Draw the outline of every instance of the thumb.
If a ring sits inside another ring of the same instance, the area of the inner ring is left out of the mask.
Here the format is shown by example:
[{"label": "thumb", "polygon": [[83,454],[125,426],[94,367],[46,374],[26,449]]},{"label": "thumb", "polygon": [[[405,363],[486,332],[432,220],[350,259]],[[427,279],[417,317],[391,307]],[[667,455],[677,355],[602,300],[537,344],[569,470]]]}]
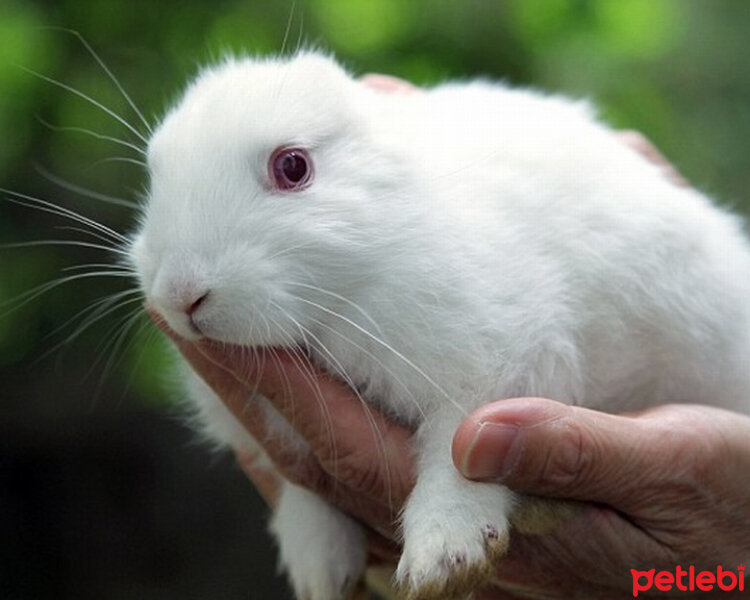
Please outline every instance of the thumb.
[{"label": "thumb", "polygon": [[691,460],[681,452],[687,432],[677,424],[679,419],[667,418],[670,407],[663,407],[635,416],[618,416],[538,398],[523,398],[499,401],[485,406],[472,413],[459,427],[453,440],[453,459],[457,467],[466,478],[500,482],[516,491],[545,496],[602,502],[626,511],[646,502],[643,491],[659,484],[668,473],[684,471],[684,465],[676,465],[675,461]]}]

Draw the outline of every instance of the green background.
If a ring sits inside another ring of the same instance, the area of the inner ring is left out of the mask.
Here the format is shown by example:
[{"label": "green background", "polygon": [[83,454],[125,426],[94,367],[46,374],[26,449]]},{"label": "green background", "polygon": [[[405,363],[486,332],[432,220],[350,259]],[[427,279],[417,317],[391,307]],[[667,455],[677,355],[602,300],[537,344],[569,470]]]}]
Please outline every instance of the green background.
[{"label": "green background", "polygon": [[[425,85],[450,77],[490,76],[513,83],[592,99],[615,127],[642,130],[694,185],[745,214],[750,210],[748,154],[750,149],[750,62],[747,57],[750,3],[733,0],[577,0],[452,1],[358,0],[163,2],[132,0],[29,2],[0,0],[0,187],[53,202],[126,233],[135,225],[134,212],[65,190],[43,173],[99,193],[137,202],[146,182],[142,169],[128,160],[139,156],[121,145],[70,129],[81,128],[137,144],[137,138],[103,110],[43,78],[51,78],[98,101],[143,132],[134,112],[77,37],[59,27],[81,32],[150,121],[156,122],[198,66],[227,52],[266,53],[312,44],[331,49],[355,72],[389,72]],[[59,217],[8,202],[4,193],[0,208],[0,454],[0,598],[282,598],[272,575],[274,555],[261,521],[265,510],[228,458],[217,457],[191,442],[191,435],[180,422],[179,391],[168,376],[171,359],[165,344],[144,320],[123,320],[140,306],[137,300],[79,330],[92,302],[135,285],[119,276],[70,281],[24,304],[18,295],[69,274],[71,266],[112,261],[111,254],[70,246],[8,246],[36,240],[88,239]]]}]

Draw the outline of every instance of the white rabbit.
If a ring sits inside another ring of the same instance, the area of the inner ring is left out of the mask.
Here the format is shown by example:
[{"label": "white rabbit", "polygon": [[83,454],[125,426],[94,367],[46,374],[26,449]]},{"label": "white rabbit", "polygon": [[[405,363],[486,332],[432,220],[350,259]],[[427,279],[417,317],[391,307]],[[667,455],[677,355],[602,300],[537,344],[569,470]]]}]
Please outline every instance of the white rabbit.
[{"label": "white rabbit", "polygon": [[[247,346],[304,346],[318,365],[357,387],[367,401],[415,428],[418,481],[402,515],[403,551],[396,577],[409,598],[462,598],[486,578],[508,544],[509,518],[518,499],[502,486],[466,481],[452,466],[450,449],[453,431],[468,411],[493,399],[535,395],[613,412],[672,401],[710,403],[748,412],[750,393],[750,254],[738,219],[715,207],[697,191],[672,184],[657,167],[617,140],[584,103],[489,82],[455,83],[412,94],[387,94],[363,86],[326,55],[306,51],[289,58],[227,60],[202,71],[157,129],[148,145],[150,188],[141,227],[130,249],[147,301],[177,333],[192,340],[201,337]],[[310,492],[286,483],[273,522],[283,563],[299,598],[322,600],[346,599],[364,567],[364,541],[361,526]],[[223,443],[257,447],[208,387],[193,373],[187,378],[207,432]],[[267,417],[291,444],[303,444],[268,402]]]}]

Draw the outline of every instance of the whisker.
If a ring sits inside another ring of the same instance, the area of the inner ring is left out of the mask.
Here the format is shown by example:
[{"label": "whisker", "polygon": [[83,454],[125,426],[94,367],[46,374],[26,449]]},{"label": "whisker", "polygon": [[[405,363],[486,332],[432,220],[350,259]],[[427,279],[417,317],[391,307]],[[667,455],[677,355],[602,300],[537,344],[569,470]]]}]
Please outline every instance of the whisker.
[{"label": "whisker", "polygon": [[[276,303],[272,303],[300,332],[304,340],[306,345],[313,346],[308,342],[308,338],[312,338],[313,341],[324,355],[327,356],[335,368],[337,373],[349,386],[357,397],[364,402],[359,392],[355,383],[351,378],[342,364],[335,356],[311,330],[303,325],[288,312]],[[284,330],[274,321],[278,328]],[[293,335],[288,337],[293,341]]]},{"label": "whisker", "polygon": [[11,308],[0,314],[0,319],[14,312],[45,293],[67,283],[78,280],[94,277],[132,277],[132,274],[118,271],[99,271],[95,272],[89,272],[72,275],[49,282],[44,283],[3,302],[0,302],[0,309],[15,303]]},{"label": "whisker", "polygon": [[125,273],[129,273],[135,276],[136,272],[133,268],[127,265],[122,265],[106,263],[86,263],[88,264],[83,264],[67,266],[62,269],[63,272],[79,270],[90,268],[100,268],[118,270]]},{"label": "whisker", "polygon": [[128,256],[126,251],[116,248],[99,244],[77,240],[32,240],[32,241],[3,244],[0,245],[0,249],[25,248],[43,246],[72,246],[90,248],[102,250],[124,256]]},{"label": "whisker", "polygon": [[303,243],[292,246],[286,247],[279,251],[272,254],[267,257],[268,260],[282,256],[290,252],[304,248],[310,247],[313,244],[307,243]]},{"label": "whisker", "polygon": [[[129,289],[96,300],[70,318],[50,332],[46,337],[53,337],[68,327],[79,318],[82,322],[91,317],[104,306],[104,310],[121,299],[139,292],[137,289]],[[75,331],[62,343],[67,343],[79,336],[81,332]],[[127,303],[136,300],[134,299]]]},{"label": "whisker", "polygon": [[44,126],[49,129],[56,132],[67,132],[84,134],[99,140],[109,141],[133,150],[139,154],[145,157],[146,153],[140,146],[119,138],[99,133],[82,127],[70,126],[60,126],[52,124],[44,119],[40,116],[36,114],[36,119]]},{"label": "whisker", "polygon": [[[139,305],[122,318],[114,330],[116,334],[112,334],[113,328],[110,329],[107,336],[107,341],[87,376],[91,373],[101,357],[110,354],[102,369],[98,384],[99,391],[109,374],[113,371],[124,358],[127,350],[136,340],[138,332],[142,332],[149,324],[150,320],[144,319],[137,333],[133,334],[127,346],[122,350],[122,345],[125,341],[133,327],[145,316],[140,305]],[[140,300],[137,298],[132,301]],[[118,352],[120,355],[118,359]]]},{"label": "whisker", "polygon": [[[80,227],[59,225],[54,227],[55,229],[63,231],[72,231],[86,235],[92,237],[101,241],[106,244],[110,244],[113,242],[110,239],[93,231],[88,230]],[[114,250],[121,250],[123,249],[116,246],[110,246]]]},{"label": "whisker", "polygon": [[[110,350],[110,349],[122,335],[126,335],[127,328],[131,327],[133,322],[144,316],[141,305],[134,307],[119,319],[120,320],[107,330],[103,340],[98,344],[97,348],[99,357],[105,356]],[[140,298],[133,298],[127,303],[136,302]],[[148,319],[145,324],[148,324]]]},{"label": "whisker", "polygon": [[54,78],[44,75],[26,67],[20,66],[19,68],[27,73],[73,94],[91,104],[107,114],[121,124],[147,146],[148,140],[133,126],[115,112],[105,106],[100,102],[94,99],[73,87],[56,80]]},{"label": "whisker", "polygon": [[[275,305],[290,322],[294,326],[298,329],[306,347],[313,348],[313,344],[310,343],[309,338],[312,338],[314,343],[318,345],[322,352],[326,353],[336,368],[338,373],[350,386],[355,394],[359,397],[359,393],[340,362],[337,361],[335,357],[310,330],[306,328],[296,319],[278,305],[274,303]],[[308,362],[304,362],[305,370],[315,387],[316,396],[319,400],[321,404],[321,408],[325,411],[326,423],[330,422],[330,416],[324,396],[320,388],[316,374],[312,368],[308,366]],[[295,347],[294,342],[294,336],[289,334],[285,335],[292,341],[292,347]],[[295,350],[295,354],[300,353],[301,355],[301,350]],[[333,447],[336,443],[332,441]],[[284,330],[279,326],[282,331]]]},{"label": "whisker", "polygon": [[296,0],[292,0],[289,14],[282,43],[281,49],[279,54],[284,55],[293,20],[294,14],[296,7]]},{"label": "whisker", "polygon": [[414,404],[423,419],[426,417],[424,410],[419,402],[411,390],[396,373],[385,364],[378,356],[324,322],[318,319],[312,318],[318,325],[326,329],[336,336],[354,347],[365,354],[379,365],[392,379],[396,383],[400,386]]},{"label": "whisker", "polygon": [[119,162],[123,163],[132,164],[144,169],[147,167],[146,162],[130,157],[125,157],[115,156],[101,159],[94,162],[88,168],[89,170],[94,168],[102,164],[113,162]]},{"label": "whisker", "polygon": [[119,300],[140,290],[128,290],[99,300],[80,311],[74,316],[45,336],[45,339],[52,337],[69,326],[77,319],[83,319],[73,332],[69,334],[66,338],[54,345],[37,358],[35,362],[40,362],[64,346],[72,342],[79,337],[93,325],[120,309],[127,305],[140,300],[139,296],[117,304]]},{"label": "whisker", "polygon": [[[282,378],[282,392],[285,397],[291,397],[291,383],[288,377],[284,371],[279,357],[273,351],[260,354],[259,348],[241,346],[239,349],[241,353],[241,360],[245,359],[244,355],[247,353],[247,360],[252,364],[256,364],[259,372],[261,372],[265,369],[266,361],[270,359],[276,366],[278,372]],[[254,399],[263,398],[259,391],[261,380],[259,376],[254,382],[252,387],[249,391],[248,397],[252,400]],[[265,315],[258,314],[266,328],[270,336],[270,325]],[[242,415],[246,411],[252,409],[249,401],[242,409]],[[221,342],[221,346],[227,346],[228,344]],[[294,408],[294,404],[292,404],[292,411]]]},{"label": "whisker", "polygon": [[60,28],[76,37],[86,49],[107,75],[120,92],[129,105],[139,118],[149,134],[152,134],[152,128],[135,103],[118,80],[103,61],[89,44],[78,31],[70,29]]},{"label": "whisker", "polygon": [[[297,366],[304,374],[310,386],[319,407],[322,412],[326,426],[326,433],[332,457],[336,457],[336,442],[332,423],[333,423],[329,408],[319,382],[317,375],[313,369],[305,359],[291,334],[275,320],[271,320],[281,334],[289,340],[289,347],[292,359]],[[299,323],[280,307],[274,303],[275,307],[279,309],[300,331],[305,338],[305,334]],[[334,461],[333,469],[334,481],[338,481],[336,461]],[[292,413],[292,417],[290,421],[294,423],[294,413]],[[292,411],[296,407],[292,403]]]},{"label": "whisker", "polygon": [[[303,359],[293,335],[289,333],[277,322],[269,317],[267,320],[272,321],[281,335],[287,339],[287,348],[291,353],[292,359],[304,374],[308,382],[316,400],[320,405],[325,401],[315,373]],[[291,395],[291,383],[289,379],[282,368],[278,368],[283,377],[288,394]],[[291,414],[290,422],[293,427],[296,421],[295,408],[295,404],[291,403],[292,414]],[[280,361],[276,355],[272,354],[277,366],[281,367]]]},{"label": "whisker", "polygon": [[35,170],[47,180],[66,190],[80,195],[85,197],[106,203],[131,209],[136,209],[140,207],[137,203],[91,190],[67,181],[53,174],[39,165],[35,165]]},{"label": "whisker", "polygon": [[304,11],[300,11],[299,25],[298,36],[295,50],[295,54],[299,52],[302,46],[302,42],[304,31]]},{"label": "whisker", "polygon": [[310,305],[348,324],[380,346],[387,350],[402,361],[416,372],[455,407],[463,414],[467,414],[467,410],[455,400],[436,382],[422,369],[396,349],[361,326],[352,320],[321,305],[301,297],[296,298],[302,302]]},{"label": "whisker", "polygon": [[[385,441],[382,433],[378,427],[375,417],[369,404],[362,396],[356,384],[351,378],[342,364],[320,339],[308,328],[303,325],[288,312],[276,304],[276,308],[280,310],[300,331],[301,335],[306,339],[310,337],[318,348],[333,364],[337,373],[349,387],[362,406],[371,429],[375,435],[375,441],[378,452],[383,460],[386,467],[385,471],[389,502],[389,507],[392,507],[392,479],[385,452]],[[330,425],[330,412],[321,391],[321,402],[324,408],[326,421]],[[329,435],[333,455],[335,458],[335,441],[334,430],[331,429]],[[334,480],[338,481],[336,463],[334,465]]]},{"label": "whisker", "polygon": [[295,282],[289,281],[284,283],[292,286],[305,288],[327,295],[343,302],[354,309],[372,324],[382,337],[383,333],[376,321],[362,308],[354,302],[343,296],[315,285],[307,284],[300,282]]},{"label": "whisker", "polygon": [[[246,347],[242,347],[242,353],[249,353],[249,359],[252,364],[258,364],[258,369],[260,373],[265,367],[267,357],[265,353],[261,355],[258,349],[254,347],[247,349]],[[253,398],[260,396],[259,392],[260,378],[257,378],[250,392],[250,397]],[[291,389],[291,384],[286,376],[280,368],[279,372],[283,374],[284,384],[286,388],[286,393],[289,393]],[[278,358],[275,357],[278,365]]]},{"label": "whisker", "polygon": [[6,201],[22,206],[65,217],[86,225],[111,237],[116,241],[128,244],[128,238],[120,234],[108,227],[78,213],[45,200],[3,188],[0,188],[0,193],[11,195],[4,197]]},{"label": "whisker", "polygon": [[[142,318],[141,326],[131,335],[131,340],[122,351],[122,357],[124,357],[130,349],[138,340],[142,340],[138,347],[140,348],[135,361],[129,372],[127,380],[123,388],[123,396],[124,398],[132,385],[135,374],[137,372],[145,353],[146,348],[152,344],[159,337],[159,331],[156,329],[149,329],[144,337],[144,332],[151,324],[150,319],[144,319],[144,313],[138,308],[133,311],[134,314],[130,317],[133,321],[137,321]],[[127,327],[133,327],[129,323]],[[113,367],[117,367],[116,363]]]}]

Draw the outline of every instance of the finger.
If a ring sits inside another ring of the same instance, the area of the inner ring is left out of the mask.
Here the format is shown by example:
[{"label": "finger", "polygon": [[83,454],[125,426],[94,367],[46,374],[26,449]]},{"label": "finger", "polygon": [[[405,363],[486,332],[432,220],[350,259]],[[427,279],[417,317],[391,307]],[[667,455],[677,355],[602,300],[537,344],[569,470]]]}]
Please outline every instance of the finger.
[{"label": "finger", "polygon": [[[176,334],[158,314],[147,310],[150,317],[175,345],[177,349],[194,370],[215,393],[234,416],[255,440],[262,440],[264,449],[276,466],[283,471],[292,464],[299,479],[314,481],[323,481],[327,476],[320,467],[312,454],[301,456],[278,436],[271,436],[267,430],[265,409],[254,397],[259,389],[257,379],[263,376],[264,369],[273,369],[276,364],[270,357],[272,351],[256,351],[252,356],[243,352],[245,380],[237,377],[224,365],[214,357],[209,356],[199,345],[188,341]],[[245,467],[249,462],[240,460],[240,466]],[[249,473],[251,479],[255,480],[254,473]]]},{"label": "finger", "polygon": [[400,557],[401,551],[400,547],[394,542],[392,538],[387,538],[371,529],[365,527],[366,540],[368,555],[368,564],[393,564],[397,563]]},{"label": "finger", "polygon": [[179,336],[160,317],[149,312],[150,316],[154,322],[170,339],[195,372],[199,374],[209,387],[219,396],[235,417],[239,419],[256,439],[263,439],[259,436],[264,432],[263,424],[265,419],[260,404],[252,399],[253,388],[240,381],[227,369],[201,351],[197,345]]},{"label": "finger", "polygon": [[621,141],[635,150],[652,163],[660,167],[669,180],[676,185],[689,188],[690,184],[647,138],[638,131],[627,130],[616,132]]},{"label": "finger", "polygon": [[260,365],[249,360],[246,351],[238,347],[206,342],[199,345],[207,357],[228,369],[235,378],[249,386],[256,386],[258,391],[271,401],[307,442],[323,470],[352,490],[370,497],[395,510],[403,504],[413,484],[413,476],[408,464],[410,453],[410,432],[386,419],[360,399],[350,388],[327,375],[317,372],[308,359],[300,354],[282,351],[276,352],[273,358]]},{"label": "finger", "polygon": [[[277,505],[283,483],[281,478],[274,469],[264,468],[260,463],[258,454],[252,454],[236,447],[234,451],[237,463],[259,492],[267,504],[272,508]],[[372,529],[366,528],[368,552],[373,560],[379,563],[392,563],[398,560],[400,553],[398,545],[391,541],[392,536],[386,537]]]},{"label": "finger", "polygon": [[272,470],[267,468],[263,468],[259,465],[258,456],[237,448],[234,451],[237,463],[248,478],[250,479],[265,501],[271,507],[275,507],[278,502],[281,486],[282,483],[277,473]]},{"label": "finger", "polygon": [[642,508],[641,503],[651,501],[643,491],[661,487],[664,481],[685,473],[685,468],[695,459],[694,452],[684,452],[691,432],[670,417],[668,407],[639,417],[611,415],[588,409],[569,406],[549,400],[529,398],[499,401],[477,410],[462,423],[454,437],[453,452],[455,464],[467,478],[498,481],[517,491],[546,496],[603,502],[624,510]]},{"label": "finger", "polygon": [[523,598],[534,598],[534,594],[530,595],[526,593],[522,595],[516,595],[507,589],[501,586],[502,584],[498,583],[494,583],[494,585],[478,592],[475,592],[473,596],[472,595],[473,600],[519,600]]},{"label": "finger", "polygon": [[[172,331],[165,322],[156,315],[149,313],[156,324],[175,344],[177,348],[195,371],[201,376],[254,439],[262,441],[265,452],[285,479],[309,488],[350,514],[368,524],[384,538],[395,539],[395,521],[403,501],[384,492],[387,501],[374,499],[368,494],[349,489],[347,480],[361,481],[363,476],[356,474],[348,477],[345,472],[336,477],[322,468],[316,457],[311,453],[301,455],[281,437],[270,435],[267,429],[264,409],[258,402],[253,400],[253,395],[259,391],[271,396],[278,392],[279,398],[285,399],[293,390],[279,368],[281,362],[263,358],[260,350],[249,356],[242,348],[237,349],[243,357],[241,368],[245,379],[237,377],[214,357],[208,356],[201,347],[185,340]],[[263,479],[263,475],[251,468],[248,474],[253,482],[260,476],[259,486],[261,492],[273,505],[274,497],[270,482]],[[303,420],[304,411],[296,411],[298,423]],[[262,385],[252,379],[258,379],[266,384]],[[277,351],[266,351],[275,356]],[[245,462],[241,461],[240,466],[245,467]]]},{"label": "finger", "polygon": [[[281,350],[259,350],[249,354],[246,348],[208,342],[193,344],[176,335],[158,315],[151,314],[156,324],[167,334],[187,360],[255,439],[263,440],[264,448],[278,468],[292,481],[311,488],[337,503],[346,502],[354,513],[368,512],[368,499],[382,504],[372,517],[373,525],[391,535],[390,525],[413,485],[408,462],[410,433],[388,421],[359,400],[346,386],[325,375],[316,376],[313,367],[304,357]],[[300,457],[278,438],[267,435],[263,407],[250,397],[254,391],[269,399],[306,440],[312,449],[312,456]],[[346,498],[347,488],[359,494]],[[336,415],[335,428],[330,416]]]}]

